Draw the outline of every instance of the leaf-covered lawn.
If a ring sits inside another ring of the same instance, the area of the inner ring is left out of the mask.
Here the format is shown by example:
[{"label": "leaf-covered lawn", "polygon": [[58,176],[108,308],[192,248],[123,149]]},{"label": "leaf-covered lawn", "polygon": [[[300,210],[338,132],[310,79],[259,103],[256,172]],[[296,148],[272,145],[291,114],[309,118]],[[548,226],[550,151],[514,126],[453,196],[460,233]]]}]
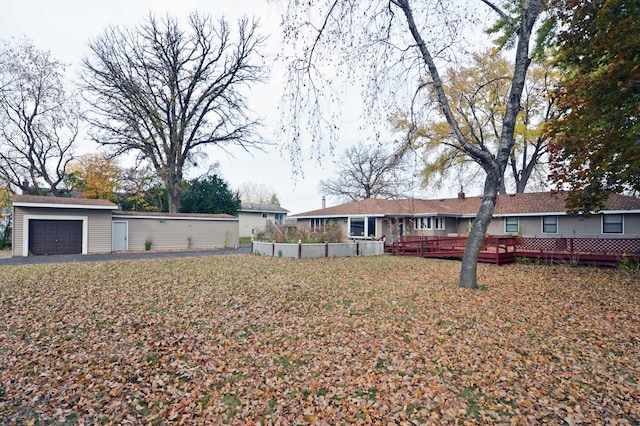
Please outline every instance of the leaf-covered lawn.
[{"label": "leaf-covered lawn", "polygon": [[449,424],[453,423],[558,424],[636,424],[640,419],[640,276],[628,272],[529,265],[479,266],[480,291],[462,290],[455,285],[461,263],[394,257],[298,260],[252,256],[186,258],[182,259],[4,267],[0,271],[0,423],[33,424],[371,424]]}]

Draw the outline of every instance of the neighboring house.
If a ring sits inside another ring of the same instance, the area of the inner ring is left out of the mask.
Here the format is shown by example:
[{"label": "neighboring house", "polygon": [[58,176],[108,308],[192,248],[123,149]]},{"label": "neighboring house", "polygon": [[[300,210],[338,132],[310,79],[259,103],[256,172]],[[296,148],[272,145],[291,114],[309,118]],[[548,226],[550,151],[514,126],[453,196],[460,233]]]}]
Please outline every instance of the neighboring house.
[{"label": "neighboring house", "polygon": [[[297,227],[307,227],[314,231],[337,225],[341,227],[345,235],[353,239],[386,237],[387,241],[395,241],[402,235],[435,236],[462,236],[468,234],[480,206],[481,197],[465,197],[464,193],[460,193],[457,198],[432,200],[410,199],[392,200],[368,199],[293,215],[288,218],[297,220]],[[490,235],[517,235],[527,237],[587,237],[591,238],[608,237],[640,238],[640,199],[616,194],[610,196],[603,211],[589,216],[571,216],[566,213],[564,193],[540,192],[509,195],[499,195],[495,211],[487,232]]]},{"label": "neighboring house", "polygon": [[241,207],[238,212],[239,226],[239,237],[255,237],[257,233],[262,232],[271,227],[279,227],[285,224],[289,211],[276,204],[242,203]]},{"label": "neighboring house", "polygon": [[117,205],[105,200],[22,195],[15,195],[13,199],[13,221],[14,227],[12,240],[13,256],[20,256],[54,254],[82,254],[105,253],[124,250],[144,250],[148,240],[152,249],[168,250],[216,248],[238,245],[238,218],[228,215],[181,214],[129,212],[119,211]]}]

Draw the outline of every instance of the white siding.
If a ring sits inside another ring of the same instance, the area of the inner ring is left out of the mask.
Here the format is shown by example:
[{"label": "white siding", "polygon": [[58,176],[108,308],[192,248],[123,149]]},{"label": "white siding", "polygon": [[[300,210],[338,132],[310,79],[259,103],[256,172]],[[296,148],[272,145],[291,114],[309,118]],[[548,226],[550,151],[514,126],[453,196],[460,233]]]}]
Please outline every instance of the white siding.
[{"label": "white siding", "polygon": [[265,229],[267,219],[262,217],[262,213],[258,212],[238,212],[239,226],[239,237],[251,237],[256,235],[254,234]]},{"label": "white siding", "polygon": [[196,219],[154,218],[138,218],[131,216],[113,214],[115,220],[128,222],[128,250],[145,250],[145,240],[151,240],[151,250],[178,250],[235,247],[238,243],[238,219]]},{"label": "white siding", "polygon": [[[542,233],[542,216],[537,216],[519,217],[519,235],[524,237],[567,238],[573,237],[578,238],[636,238],[640,237],[640,214],[624,214],[624,234],[602,234],[602,215],[593,215],[586,217],[576,216],[558,215],[558,233]],[[500,235],[507,234],[505,231],[504,218],[500,217],[492,220],[488,230],[488,234],[493,235]]]},{"label": "white siding", "polygon": [[640,214],[624,214],[624,226],[625,236],[630,237],[636,238],[640,238]]},{"label": "white siding", "polygon": [[111,210],[100,210],[65,208],[22,207],[15,207],[15,214],[13,222],[14,228],[12,243],[13,256],[22,256],[24,252],[24,241],[26,237],[25,232],[29,232],[24,227],[24,217],[27,216],[31,219],[36,219],[39,217],[50,219],[61,218],[76,218],[80,219],[87,218],[87,235],[82,237],[87,239],[87,254],[106,253],[111,252]]}]

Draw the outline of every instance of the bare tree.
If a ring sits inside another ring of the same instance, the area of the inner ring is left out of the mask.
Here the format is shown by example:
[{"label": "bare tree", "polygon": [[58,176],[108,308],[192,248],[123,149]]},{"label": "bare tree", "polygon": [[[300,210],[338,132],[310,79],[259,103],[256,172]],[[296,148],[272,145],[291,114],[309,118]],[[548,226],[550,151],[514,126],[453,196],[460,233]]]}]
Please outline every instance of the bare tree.
[{"label": "bare tree", "polygon": [[176,19],[168,17],[162,21],[151,15],[143,25],[132,29],[108,28],[102,35],[90,43],[92,57],[85,59],[83,81],[86,97],[92,108],[88,118],[94,129],[93,136],[97,142],[112,149],[114,154],[133,152],[151,164],[167,189],[170,212],[179,212],[181,200],[181,184],[185,169],[197,160],[207,146],[225,147],[229,144],[235,144],[247,149],[259,146],[260,142],[255,130],[257,122],[249,117],[248,105],[243,90],[265,78],[265,68],[258,63],[258,50],[264,39],[257,34],[258,22],[245,19],[239,21],[235,40],[228,22],[223,19],[217,21],[193,13],[188,20],[189,31],[182,30]]},{"label": "bare tree", "polygon": [[272,187],[266,184],[251,182],[245,182],[238,187],[238,192],[243,203],[270,204],[280,204],[280,202],[276,192]]},{"label": "bare tree", "polygon": [[63,81],[64,65],[52,58],[48,52],[37,50],[29,40],[22,40],[15,44],[6,43],[0,48],[3,52],[0,56],[0,80],[3,84],[0,93],[0,176],[8,185],[11,191],[34,192],[49,191],[55,195],[60,195],[67,165],[72,158],[72,151],[78,132],[79,115],[76,100],[65,91]]},{"label": "bare tree", "polygon": [[[455,57],[455,52],[461,51],[468,56],[469,40],[462,44],[460,38],[464,31],[462,14],[448,9],[459,7],[461,2],[448,2],[436,0],[413,3],[408,0],[394,0],[367,2],[332,0],[309,1],[302,3],[290,0],[285,21],[285,34],[293,41],[303,45],[291,60],[289,68],[290,74],[284,109],[293,118],[292,149],[299,147],[302,121],[300,111],[316,111],[314,122],[321,123],[325,120],[322,108],[314,108],[320,104],[322,89],[331,88],[318,65],[322,59],[350,75],[356,75],[362,80],[361,70],[368,72],[372,82],[369,93],[387,103],[394,101],[393,92],[403,84],[411,84],[415,89],[413,100],[422,95],[433,97],[451,132],[463,151],[482,167],[486,174],[481,205],[468,239],[461,267],[460,287],[477,288],[477,263],[484,236],[493,214],[500,185],[514,145],[514,132],[527,70],[530,64],[529,45],[535,23],[543,8],[544,0],[501,1],[478,0],[477,7],[484,7],[484,13],[494,13],[508,38],[513,41],[514,63],[507,104],[502,115],[502,126],[495,151],[486,145],[478,146],[461,130],[461,124],[452,110],[452,101],[446,93],[440,74],[443,65]],[[314,15],[321,5],[323,12],[319,19]],[[365,61],[355,64],[355,60]]]},{"label": "bare tree", "polygon": [[405,170],[401,155],[390,153],[381,146],[371,146],[361,142],[344,150],[337,164],[338,173],[336,177],[320,181],[319,192],[345,200],[352,201],[370,198],[380,198],[393,199],[406,195],[411,188],[410,181],[404,175]]}]

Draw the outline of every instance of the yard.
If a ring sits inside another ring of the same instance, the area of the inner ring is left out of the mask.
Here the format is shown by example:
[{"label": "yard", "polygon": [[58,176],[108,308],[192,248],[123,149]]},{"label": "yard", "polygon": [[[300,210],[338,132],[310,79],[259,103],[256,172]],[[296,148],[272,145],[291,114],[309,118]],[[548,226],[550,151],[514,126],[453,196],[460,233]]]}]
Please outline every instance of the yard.
[{"label": "yard", "polygon": [[387,256],[360,258],[301,260],[242,255],[160,260],[2,267],[0,271],[0,424],[37,424],[410,424],[495,423],[518,424],[636,424],[640,419],[640,277],[637,272],[515,264],[507,266],[479,265],[480,290],[470,291],[456,287],[460,262]]}]

